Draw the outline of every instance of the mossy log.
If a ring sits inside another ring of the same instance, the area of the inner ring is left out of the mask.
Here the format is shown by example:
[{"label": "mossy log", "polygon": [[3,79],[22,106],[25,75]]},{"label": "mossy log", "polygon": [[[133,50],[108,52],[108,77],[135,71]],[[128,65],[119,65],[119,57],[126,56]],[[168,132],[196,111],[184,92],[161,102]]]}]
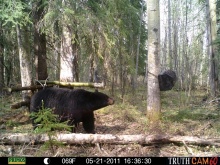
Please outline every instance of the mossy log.
[{"label": "mossy log", "polygon": [[68,82],[52,81],[46,81],[46,84],[45,81],[46,80],[40,80],[36,82],[40,83],[42,84],[41,85],[37,85],[23,87],[19,86],[13,87],[4,88],[3,90],[9,92],[9,93],[14,92],[22,91],[25,90],[29,90],[33,91],[38,89],[42,89],[44,86],[44,84],[43,86],[44,82],[46,87],[52,87],[53,85],[57,85],[65,87],[83,87],[100,88],[104,88],[104,83],[94,83],[78,82]]},{"label": "mossy log", "polygon": [[64,82],[56,81],[52,81],[38,80],[39,81],[35,81],[42,84],[51,85],[57,85],[67,87],[84,87],[99,88],[104,88],[104,83],[95,83],[79,82]]},{"label": "mossy log", "polygon": [[[25,90],[29,90],[33,91],[38,89],[42,89],[44,87],[41,85],[32,85],[34,86],[29,86],[23,87],[19,86],[13,87],[4,88],[3,90],[4,90],[11,93],[12,92],[16,92]],[[50,86],[52,86],[51,84]]]}]

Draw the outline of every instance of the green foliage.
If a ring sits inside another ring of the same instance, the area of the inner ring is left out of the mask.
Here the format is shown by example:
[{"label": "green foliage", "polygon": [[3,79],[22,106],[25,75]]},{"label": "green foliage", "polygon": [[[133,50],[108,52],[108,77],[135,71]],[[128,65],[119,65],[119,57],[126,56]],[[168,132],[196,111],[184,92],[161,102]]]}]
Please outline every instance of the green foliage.
[{"label": "green foliage", "polygon": [[[36,11],[41,8],[44,10],[40,20],[37,25],[39,31],[46,34],[47,38],[47,55],[48,73],[53,77],[58,77],[56,72],[59,68],[56,55],[54,49],[58,55],[59,54],[62,35],[62,27],[67,25],[72,34],[72,44],[77,43],[77,55],[81,58],[76,62],[80,65],[78,69],[81,81],[88,81],[88,71],[90,70],[89,66],[92,62],[91,57],[93,57],[94,68],[95,67],[99,68],[101,74],[107,73],[105,80],[109,79],[114,74],[116,77],[123,69],[123,73],[128,74],[133,74],[135,70],[135,55],[137,52],[139,31],[140,27],[140,19],[141,5],[144,5],[144,11],[146,10],[146,6],[143,0],[130,1],[126,0],[89,0],[85,1],[77,0],[65,0],[67,1],[55,0],[51,1],[45,0],[33,0],[29,1],[25,0],[1,0],[0,7],[0,25],[4,25],[1,33],[0,40],[3,44],[4,49],[4,69],[6,73],[5,75],[10,75],[7,81],[20,82],[19,69],[13,70],[13,68],[19,68],[18,56],[16,56],[18,50],[17,47],[17,38],[14,26],[20,25],[22,31],[28,32],[30,39],[29,41],[32,49],[34,44],[33,41],[34,32],[32,22],[34,22]],[[145,19],[142,19],[141,28],[139,56],[139,74],[143,74],[145,71],[146,47],[147,32]],[[120,67],[119,58],[121,58],[123,62]],[[32,73],[34,74],[35,70],[33,68]],[[26,29],[22,27],[28,25]],[[32,56],[33,52],[29,55]],[[33,61],[31,62],[33,66]]]},{"label": "green foliage", "polygon": [[67,123],[69,121],[63,122],[61,123],[58,117],[58,115],[54,114],[52,109],[44,107],[43,100],[42,102],[42,106],[41,110],[38,111],[40,112],[35,112],[31,113],[31,118],[35,120],[33,121],[36,123],[40,123],[34,132],[37,133],[43,133],[47,135],[49,139],[49,140],[45,142],[43,146],[40,148],[43,150],[51,149],[51,150],[54,155],[55,151],[55,147],[58,147],[63,146],[62,142],[60,142],[54,139],[54,138],[56,135],[56,130],[66,130],[71,131],[71,127],[73,126],[68,126]]},{"label": "green foliage", "polygon": [[[61,33],[56,33],[57,29],[54,29],[56,22],[61,30],[63,25],[68,24],[68,28],[73,32],[73,37],[72,35],[73,42],[77,42],[80,50],[81,56],[80,54],[81,60],[79,63],[81,68],[79,70],[83,71],[88,58],[92,54],[95,58],[98,67],[103,66],[105,58],[109,58],[113,68],[119,66],[117,62],[121,55],[125,62],[125,67],[130,74],[134,68],[135,54],[137,49],[137,42],[139,33],[141,5],[144,5],[144,10],[147,10],[142,0],[135,1],[119,0],[108,0],[104,1],[94,0],[90,0],[82,2],[78,0],[74,1],[66,1],[63,3],[57,0],[53,1],[50,1],[44,17],[42,21],[45,26],[42,26],[43,31],[59,39],[61,36],[58,35]],[[139,69],[141,74],[145,70],[146,48],[146,42],[147,32],[145,24],[145,20],[142,19],[140,41],[141,39],[140,48]],[[89,70],[86,67],[85,70]]]},{"label": "green foliage", "polygon": [[18,24],[22,26],[23,25],[27,24],[28,22],[30,23],[29,13],[27,12],[28,6],[27,4],[21,1],[7,0],[2,0],[4,1],[0,3],[0,21],[1,19],[3,21],[3,25],[9,24],[13,24],[11,25],[14,26]]},{"label": "green foliage", "polygon": [[6,127],[10,127],[9,128],[17,126],[17,123],[12,121],[13,120],[8,120],[6,123]]}]

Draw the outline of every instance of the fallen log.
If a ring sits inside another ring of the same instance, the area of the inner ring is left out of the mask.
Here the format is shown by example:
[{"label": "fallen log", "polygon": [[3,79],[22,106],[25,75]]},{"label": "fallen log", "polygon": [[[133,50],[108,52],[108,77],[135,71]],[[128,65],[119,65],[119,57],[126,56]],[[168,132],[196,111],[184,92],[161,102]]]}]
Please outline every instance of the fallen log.
[{"label": "fallen log", "polygon": [[29,96],[24,96],[23,100],[19,102],[12,104],[10,108],[13,109],[17,109],[23,106],[25,106],[29,108],[30,106],[31,97]]},{"label": "fallen log", "polygon": [[[32,85],[34,86],[29,86],[23,87],[19,86],[13,87],[4,88],[3,90],[11,93],[12,92],[16,92],[26,90],[33,90],[31,91],[35,90],[44,88],[43,87],[42,85]],[[51,84],[50,86],[52,86]]]},{"label": "fallen log", "polygon": [[39,80],[35,81],[41,84],[45,84],[48,85],[48,84],[52,85],[50,84],[56,85],[68,87],[84,87],[99,88],[104,88],[104,83],[95,83],[79,82],[68,82],[52,81]]},{"label": "fallen log", "polygon": [[17,109],[23,106],[29,107],[30,103],[30,100],[26,100],[24,101],[18,102],[14,104],[12,104],[10,108],[13,109]]},{"label": "fallen log", "polygon": [[[73,133],[69,134],[58,134],[52,138],[58,141],[69,144],[84,144],[88,143],[93,144],[99,143],[118,144],[139,144],[143,145],[164,144],[175,143],[179,144],[188,143],[186,144],[203,145],[209,145],[216,146],[220,147],[220,138],[208,138],[203,137],[199,138],[200,137],[186,136],[179,136],[157,135],[142,135],[144,134],[136,135],[124,135],[102,134],[78,134]],[[39,144],[44,143],[44,142],[49,140],[48,136],[45,134],[33,134],[28,133],[24,134],[20,133],[15,134],[3,133],[5,134],[0,134],[0,142],[3,144],[21,144],[33,142],[31,143],[35,144]]]},{"label": "fallen log", "polygon": [[[46,84],[46,87],[52,87],[53,85],[57,85],[65,87],[83,87],[100,88],[104,88],[104,83],[94,83],[78,82],[68,82],[52,81],[47,81]],[[13,87],[4,88],[3,90],[9,92],[9,93],[21,91],[25,90],[29,90],[33,91],[35,90],[44,88],[43,84],[45,83],[45,80],[40,80],[36,82],[41,83],[42,83],[41,85],[36,85],[23,87],[19,86]]]}]

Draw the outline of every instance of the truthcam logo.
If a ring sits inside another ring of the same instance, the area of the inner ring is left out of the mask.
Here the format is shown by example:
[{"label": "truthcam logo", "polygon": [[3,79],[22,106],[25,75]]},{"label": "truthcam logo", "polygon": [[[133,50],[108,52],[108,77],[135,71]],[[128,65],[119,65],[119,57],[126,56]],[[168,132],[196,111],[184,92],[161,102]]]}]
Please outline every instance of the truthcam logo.
[{"label": "truthcam logo", "polygon": [[218,157],[191,157],[193,158],[189,157],[177,157],[179,158],[171,157],[173,158],[168,158],[169,165],[217,165],[218,163]]}]

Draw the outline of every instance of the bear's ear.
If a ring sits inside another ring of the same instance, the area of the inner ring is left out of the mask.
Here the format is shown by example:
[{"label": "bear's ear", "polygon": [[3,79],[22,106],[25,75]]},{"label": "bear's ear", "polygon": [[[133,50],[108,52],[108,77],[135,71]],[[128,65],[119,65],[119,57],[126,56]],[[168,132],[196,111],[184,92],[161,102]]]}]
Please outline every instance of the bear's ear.
[{"label": "bear's ear", "polygon": [[95,92],[98,92],[98,90],[99,89],[95,88]]}]

